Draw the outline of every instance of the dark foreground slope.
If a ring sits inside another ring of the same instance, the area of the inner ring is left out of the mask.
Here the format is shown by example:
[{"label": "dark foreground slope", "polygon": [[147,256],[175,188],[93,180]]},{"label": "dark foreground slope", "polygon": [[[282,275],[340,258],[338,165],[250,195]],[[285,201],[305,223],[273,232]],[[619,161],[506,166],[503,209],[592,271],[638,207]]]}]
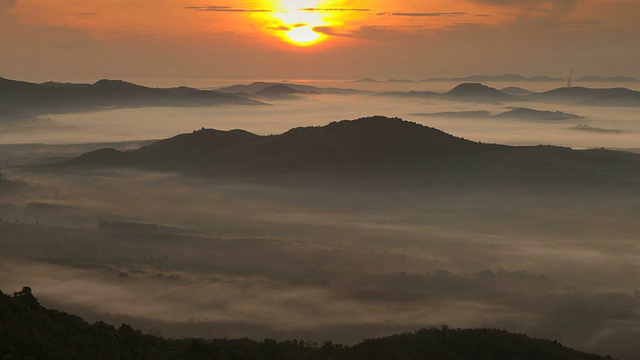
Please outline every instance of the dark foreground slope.
[{"label": "dark foreground slope", "polygon": [[230,340],[226,339],[203,340],[197,339],[170,340],[142,333],[124,324],[117,329],[103,322],[91,324],[76,316],[42,307],[32,293],[30,288],[26,287],[11,297],[0,292],[0,359],[122,359],[298,359],[331,359],[370,360],[417,359],[465,360],[502,359],[537,360],[598,360],[612,358],[579,352],[562,346],[555,341],[532,339],[525,336],[498,330],[483,329],[473,330],[426,329],[379,339],[370,339],[353,346],[342,346],[328,341],[321,345],[302,341],[291,340],[279,342],[274,340],[254,341],[247,339]]},{"label": "dark foreground slope", "polygon": [[122,108],[152,106],[197,106],[231,104],[238,105],[254,105],[263,103],[253,100],[214,91],[208,91],[185,87],[175,88],[151,88],[116,80],[101,80],[93,84],[44,83],[40,84],[11,80],[0,78],[0,119],[20,119],[45,114],[51,114],[95,110],[106,108]]},{"label": "dark foreground slope", "polygon": [[77,158],[57,164],[54,168],[123,167],[171,171],[202,176],[237,176],[311,174],[316,175],[361,175],[419,179],[422,183],[469,184],[484,185],[531,184],[547,186],[610,185],[639,185],[640,181],[640,155],[603,149],[578,151],[567,148],[548,146],[518,147],[479,143],[455,137],[433,128],[395,118],[377,117],[337,122],[321,127],[295,128],[281,135],[261,136],[240,130],[225,131],[201,130],[160,141],[134,151],[123,152],[112,149],[103,149],[87,153]]}]

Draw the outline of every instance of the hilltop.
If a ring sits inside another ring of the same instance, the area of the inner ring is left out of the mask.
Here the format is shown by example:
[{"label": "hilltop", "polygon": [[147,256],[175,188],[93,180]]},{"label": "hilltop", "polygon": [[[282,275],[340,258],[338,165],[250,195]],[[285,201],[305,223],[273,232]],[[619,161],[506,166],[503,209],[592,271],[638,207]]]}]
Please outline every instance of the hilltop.
[{"label": "hilltop", "polygon": [[279,135],[260,136],[243,130],[224,131],[205,129],[163,140],[133,151],[119,151],[109,148],[90,152],[76,158],[55,164],[53,169],[72,168],[122,167],[171,171],[202,176],[240,176],[310,174],[321,175],[353,175],[390,176],[398,178],[419,178],[432,183],[455,183],[471,185],[530,184],[549,186],[574,186],[588,184],[603,186],[614,184],[640,184],[640,155],[606,150],[579,150],[550,146],[509,146],[479,143],[456,137],[433,128],[395,118],[377,116],[367,118],[334,122],[324,126],[295,128]]}]

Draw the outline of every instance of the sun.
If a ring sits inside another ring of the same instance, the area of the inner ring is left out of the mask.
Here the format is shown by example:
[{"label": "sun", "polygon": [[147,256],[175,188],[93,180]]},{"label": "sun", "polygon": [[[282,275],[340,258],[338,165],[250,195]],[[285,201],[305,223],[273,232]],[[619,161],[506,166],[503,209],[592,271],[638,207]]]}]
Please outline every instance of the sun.
[{"label": "sun", "polygon": [[323,35],[315,31],[309,25],[304,27],[297,27],[290,30],[285,33],[288,40],[295,45],[302,46],[309,46],[314,44],[320,41]]},{"label": "sun", "polygon": [[319,43],[328,37],[316,29],[330,25],[327,19],[327,13],[321,10],[324,0],[275,0],[270,2],[271,7],[273,11],[265,15],[267,18],[267,29],[285,41],[296,46],[305,47],[311,46]]}]

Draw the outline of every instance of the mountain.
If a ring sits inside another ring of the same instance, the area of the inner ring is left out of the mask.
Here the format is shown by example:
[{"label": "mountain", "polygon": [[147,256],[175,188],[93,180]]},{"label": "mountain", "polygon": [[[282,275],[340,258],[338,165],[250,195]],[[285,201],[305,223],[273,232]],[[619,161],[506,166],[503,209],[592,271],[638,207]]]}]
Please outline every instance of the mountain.
[{"label": "mountain", "polygon": [[106,166],[121,165],[172,170],[212,175],[216,174],[325,172],[334,173],[355,173],[360,170],[394,167],[406,162],[442,153],[451,154],[475,151],[483,147],[479,144],[454,137],[438,130],[402,120],[383,117],[372,117],[349,121],[338,121],[322,127],[310,127],[294,128],[283,134],[267,136],[259,136],[242,130],[222,131],[206,129],[160,141],[132,152],[121,152],[111,149],[104,149],[91,152],[64,164],[68,166]]},{"label": "mountain", "polygon": [[508,118],[526,120],[571,120],[580,119],[585,118],[574,114],[572,114],[559,111],[543,111],[519,107],[521,108],[515,108],[509,111],[498,114],[493,116],[496,118]]},{"label": "mountain", "polygon": [[430,78],[421,80],[403,79],[399,79],[377,80],[369,77],[353,81],[354,82],[366,83],[377,82],[404,82],[408,83],[415,82],[552,82],[565,81],[565,79],[557,77],[539,76],[527,77],[517,74],[503,74],[501,75],[474,75],[463,77],[445,78],[447,77]]},{"label": "mountain", "polygon": [[192,106],[229,105],[259,105],[263,103],[257,101],[219,92],[194,89],[185,87],[175,88],[150,88],[118,80],[100,80],[93,84],[75,84],[48,82],[40,84],[17,81],[0,78],[0,118],[13,119],[26,118],[46,114],[51,114],[98,110],[106,108],[122,108],[156,106]]},{"label": "mountain", "polygon": [[465,77],[451,78],[434,78],[423,80],[424,81],[441,81],[464,82],[551,82],[564,81],[564,79],[544,76],[525,77],[521,75],[515,74],[504,74],[500,75],[474,75]]},{"label": "mountain", "polygon": [[577,115],[558,111],[543,111],[526,108],[518,107],[505,112],[493,115],[488,111],[482,110],[461,111],[455,112],[422,113],[414,113],[413,116],[435,117],[454,118],[466,118],[473,119],[496,118],[505,118],[527,120],[559,120],[580,119],[585,118]]},{"label": "mountain", "polygon": [[368,78],[364,78],[357,80],[356,80],[352,82],[369,83],[373,83],[380,82],[380,81],[373,78],[367,77]]},{"label": "mountain", "polygon": [[613,129],[607,128],[593,127],[587,124],[579,124],[575,126],[571,128],[571,129],[579,131],[597,133],[614,134],[618,134],[627,133],[628,131],[620,129]]},{"label": "mountain", "polygon": [[291,98],[297,96],[295,95],[307,94],[307,93],[296,89],[288,85],[282,84],[273,84],[275,85],[268,86],[262,89],[254,94],[255,96],[263,98],[272,99]]},{"label": "mountain", "polygon": [[514,98],[494,88],[478,83],[464,83],[457,86],[444,95],[448,97],[461,98],[472,100],[487,101],[502,101],[511,100]]},{"label": "mountain", "polygon": [[585,76],[579,79],[578,80],[578,81],[585,82],[639,82],[640,80],[640,79],[634,77],[624,76],[607,77],[593,76]]},{"label": "mountain", "polygon": [[494,88],[478,83],[462,83],[446,93],[438,93],[430,91],[390,92],[374,94],[374,95],[379,96],[410,98],[419,98],[438,99],[456,101],[485,102],[498,102],[516,100],[520,100],[519,98],[504,93]]},{"label": "mountain", "polygon": [[296,128],[280,135],[260,136],[241,130],[223,131],[206,129],[160,141],[133,151],[119,151],[112,149],[103,149],[87,153],[79,157],[50,166],[43,170],[104,167],[129,167],[178,172],[203,176],[250,176],[308,174],[354,176],[369,175],[373,178],[420,179],[424,183],[462,184],[483,186],[510,185],[557,186],[561,187],[587,185],[605,186],[618,185],[640,186],[640,155],[608,150],[579,150],[549,146],[528,146],[518,147],[478,143],[449,135],[439,130],[399,119],[377,116],[349,121],[334,122],[325,126]]},{"label": "mountain", "polygon": [[472,110],[470,111],[447,112],[427,113],[415,113],[411,115],[416,116],[433,117],[454,118],[468,118],[475,119],[486,118],[491,117],[491,113],[489,111],[481,110]]},{"label": "mountain", "polygon": [[533,94],[524,97],[536,101],[555,103],[567,103],[602,106],[623,106],[636,107],[640,106],[640,92],[624,88],[596,88],[574,87],[564,87],[545,92]]},{"label": "mountain", "polygon": [[229,94],[238,94],[251,95],[256,94],[267,88],[285,86],[301,93],[323,94],[344,95],[366,93],[365,91],[350,89],[337,88],[333,87],[323,88],[309,85],[305,85],[290,83],[257,82],[256,82],[249,84],[238,84],[225,87],[217,88],[216,91]]},{"label": "mountain", "polygon": [[174,340],[145,334],[124,323],[117,328],[100,321],[90,324],[80,317],[42,307],[30,288],[25,287],[11,296],[0,293],[0,358],[5,359],[73,360],[88,359],[152,359],[156,360],[171,359],[257,359],[360,360],[407,359],[473,360],[480,359],[563,360],[614,360],[607,357],[575,351],[554,341],[530,338],[526,336],[493,329],[477,329],[473,330],[451,329],[445,326],[376,339],[368,339],[350,347],[326,341],[320,346],[311,342],[288,340],[280,342],[269,339],[258,341],[247,339],[188,339]]},{"label": "mountain", "polygon": [[534,92],[529,90],[518,87],[505,87],[507,88],[500,89],[500,91],[506,94],[516,96],[523,96],[533,94]]}]

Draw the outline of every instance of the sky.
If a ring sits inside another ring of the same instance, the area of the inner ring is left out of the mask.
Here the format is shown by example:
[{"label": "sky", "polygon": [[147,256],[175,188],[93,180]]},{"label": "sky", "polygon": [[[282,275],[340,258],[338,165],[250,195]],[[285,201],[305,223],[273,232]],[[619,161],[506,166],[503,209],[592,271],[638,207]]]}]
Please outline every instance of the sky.
[{"label": "sky", "polygon": [[640,9],[640,1],[634,0],[355,0],[158,0],[153,2],[134,0],[0,0],[0,77],[33,81],[92,81],[102,78],[137,79],[354,79],[363,77],[416,79],[484,74],[519,73],[525,75],[564,76],[570,67],[576,68],[576,75],[640,76],[637,61],[640,56],[640,23],[636,22]]}]

